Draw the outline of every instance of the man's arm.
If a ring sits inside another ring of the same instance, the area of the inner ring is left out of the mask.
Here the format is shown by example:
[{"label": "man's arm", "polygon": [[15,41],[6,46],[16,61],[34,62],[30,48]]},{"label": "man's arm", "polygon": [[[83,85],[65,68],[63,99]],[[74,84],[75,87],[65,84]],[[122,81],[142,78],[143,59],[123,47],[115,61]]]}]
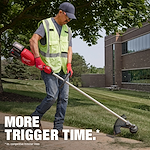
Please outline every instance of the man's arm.
[{"label": "man's arm", "polygon": [[67,63],[71,63],[72,61],[72,55],[73,51],[72,53],[72,47],[70,45],[68,49],[68,54]]},{"label": "man's arm", "polygon": [[71,73],[70,78],[73,74],[72,67],[71,68],[72,56],[73,51],[72,53],[72,47],[70,45],[68,49],[68,53],[67,66],[67,73],[71,72],[69,73]]},{"label": "man's arm", "polygon": [[30,48],[35,58],[39,57],[40,56],[39,53],[38,42],[42,37],[41,36],[37,34],[33,34],[32,38],[29,40],[30,44]]},{"label": "man's arm", "polygon": [[35,65],[38,69],[43,70],[47,73],[50,74],[52,71],[50,67],[45,65],[45,64],[41,59],[39,53],[38,42],[42,37],[41,36],[37,34],[33,34],[32,38],[29,40],[30,44],[30,48],[34,56],[35,60]]}]

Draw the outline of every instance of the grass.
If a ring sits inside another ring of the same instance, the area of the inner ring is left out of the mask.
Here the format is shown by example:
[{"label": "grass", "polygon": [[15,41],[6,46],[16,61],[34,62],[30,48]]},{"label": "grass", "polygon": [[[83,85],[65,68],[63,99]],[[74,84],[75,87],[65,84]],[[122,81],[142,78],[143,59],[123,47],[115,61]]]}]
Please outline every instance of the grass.
[{"label": "grass", "polygon": [[[136,124],[138,127],[138,132],[135,134],[131,134],[128,129],[121,129],[122,132],[119,136],[138,140],[143,142],[144,146],[150,146],[150,93],[146,92],[141,92],[125,90],[115,91],[109,91],[108,89],[100,88],[79,88],[86,93],[112,110],[120,115],[126,114],[127,118],[132,124]],[[113,126],[117,118],[111,114],[103,108],[81,94],[72,88],[70,87],[69,101],[66,114],[65,121],[65,125],[77,127],[82,128],[89,128],[93,130],[100,129],[100,131],[109,134],[113,134]],[[4,91],[11,92],[23,95],[41,98],[41,101],[45,96],[45,87],[43,81],[31,80],[33,81],[25,80],[19,80],[3,79],[6,81],[3,83]],[[0,101],[0,111],[10,113],[17,115],[27,115],[31,114],[39,103],[37,102],[29,102],[31,103],[23,102],[24,103],[18,102],[4,102]],[[56,109],[56,103],[44,115],[42,119],[48,121],[53,122]]]}]

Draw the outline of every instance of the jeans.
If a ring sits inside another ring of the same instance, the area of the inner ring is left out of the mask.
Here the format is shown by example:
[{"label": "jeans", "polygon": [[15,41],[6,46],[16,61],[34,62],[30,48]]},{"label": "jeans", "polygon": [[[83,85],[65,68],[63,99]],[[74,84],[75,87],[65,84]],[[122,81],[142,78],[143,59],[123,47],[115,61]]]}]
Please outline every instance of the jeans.
[{"label": "jeans", "polygon": [[[37,106],[35,111],[33,112],[31,116],[39,116],[40,120],[46,111],[50,109],[51,107],[56,101],[57,99],[57,104],[55,117],[54,124],[54,129],[57,129],[59,131],[63,129],[63,126],[65,115],[68,102],[69,86],[70,85],[64,84],[65,85],[61,88],[59,88],[63,81],[62,81],[56,77],[50,74],[48,74],[43,71],[41,71],[41,74],[43,79],[45,83],[47,96],[44,98],[40,105]],[[57,73],[63,78],[65,78],[67,76],[62,73]],[[66,80],[69,81],[69,80],[70,79]]]}]

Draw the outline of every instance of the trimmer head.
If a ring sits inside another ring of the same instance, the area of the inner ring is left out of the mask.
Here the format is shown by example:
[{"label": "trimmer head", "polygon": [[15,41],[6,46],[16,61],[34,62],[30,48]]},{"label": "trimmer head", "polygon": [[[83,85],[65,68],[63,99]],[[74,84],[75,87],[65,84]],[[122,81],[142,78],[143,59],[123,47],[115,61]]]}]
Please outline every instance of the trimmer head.
[{"label": "trimmer head", "polygon": [[[116,135],[120,133],[121,133],[120,127],[121,129],[121,127],[125,128],[129,128],[131,133],[136,133],[138,131],[138,127],[137,126],[130,123],[129,121],[125,122],[118,118],[115,123],[114,126],[114,134]],[[125,119],[126,119],[126,116],[124,115],[120,116]]]}]

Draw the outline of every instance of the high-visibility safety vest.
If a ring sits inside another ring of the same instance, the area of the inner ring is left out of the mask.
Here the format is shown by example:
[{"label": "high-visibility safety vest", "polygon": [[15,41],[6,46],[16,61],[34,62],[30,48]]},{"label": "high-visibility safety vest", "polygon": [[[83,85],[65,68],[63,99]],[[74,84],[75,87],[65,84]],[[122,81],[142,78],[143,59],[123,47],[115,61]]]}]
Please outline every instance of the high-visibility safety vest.
[{"label": "high-visibility safety vest", "polygon": [[[43,46],[40,42],[40,40],[38,44],[39,48],[40,56],[42,60],[46,65],[51,67],[54,73],[59,73],[62,69],[65,74],[67,73],[67,65],[68,47],[68,27],[67,25],[63,25],[62,28],[61,33],[59,38],[59,35],[56,28],[51,19],[52,18],[47,18],[49,19],[42,20],[43,25],[45,30],[46,36],[46,44],[44,45]],[[42,22],[39,22],[39,26],[40,24]]]}]

